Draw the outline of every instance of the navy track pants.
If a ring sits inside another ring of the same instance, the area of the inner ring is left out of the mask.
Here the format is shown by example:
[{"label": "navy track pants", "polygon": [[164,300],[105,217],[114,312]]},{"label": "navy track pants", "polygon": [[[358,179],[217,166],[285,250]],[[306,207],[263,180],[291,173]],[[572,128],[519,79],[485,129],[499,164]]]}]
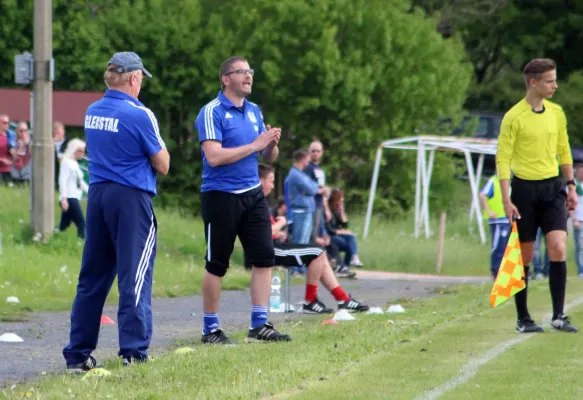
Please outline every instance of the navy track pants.
[{"label": "navy track pants", "polygon": [[86,225],[87,232],[77,290],[71,313],[70,343],[62,350],[67,365],[84,362],[97,346],[102,313],[105,301],[117,274],[118,278],[119,302],[118,316],[119,342],[120,347],[118,355],[123,357],[146,358],[152,335],[152,316],[151,301],[153,269],[156,252],[157,224],[153,209],[151,195],[145,192],[115,183],[91,184],[88,194]]}]

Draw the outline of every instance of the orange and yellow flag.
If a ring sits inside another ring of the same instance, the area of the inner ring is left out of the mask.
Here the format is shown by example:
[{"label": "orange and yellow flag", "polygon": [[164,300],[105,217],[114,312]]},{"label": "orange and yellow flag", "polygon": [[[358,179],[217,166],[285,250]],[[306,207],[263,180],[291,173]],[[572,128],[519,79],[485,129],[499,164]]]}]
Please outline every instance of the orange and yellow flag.
[{"label": "orange and yellow flag", "polygon": [[498,306],[525,288],[525,276],[523,263],[516,222],[513,222],[511,234],[493,287],[490,296],[490,303],[492,307]]}]

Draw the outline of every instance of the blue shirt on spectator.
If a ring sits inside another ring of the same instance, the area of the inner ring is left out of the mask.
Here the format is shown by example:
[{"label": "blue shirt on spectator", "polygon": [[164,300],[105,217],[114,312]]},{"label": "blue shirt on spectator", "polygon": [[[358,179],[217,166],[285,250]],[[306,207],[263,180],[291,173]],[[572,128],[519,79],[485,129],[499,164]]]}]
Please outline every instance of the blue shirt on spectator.
[{"label": "blue shirt on spectator", "polygon": [[8,148],[11,149],[16,148],[16,135],[13,130],[8,129],[7,132],[7,138]]},{"label": "blue shirt on spectator", "polygon": [[85,118],[85,130],[88,155],[88,166],[90,178],[90,185],[105,182],[114,182],[148,192],[155,196],[157,192],[156,188],[157,180],[156,173],[151,164],[150,157],[156,154],[166,147],[160,134],[158,125],[155,115],[138,100],[120,91],[108,89],[103,98],[88,107]]},{"label": "blue shirt on spectator", "polygon": [[288,209],[298,212],[315,212],[316,208],[315,196],[319,189],[318,184],[311,179],[308,175],[304,173],[294,166],[291,169],[285,181],[286,191],[286,202]]},{"label": "blue shirt on spectator", "polygon": [[[200,143],[210,139],[220,142],[223,148],[236,148],[252,143],[261,134],[266,131],[261,111],[257,105],[245,99],[242,107],[235,106],[223,93],[219,92],[217,98],[205,105],[199,113],[195,122],[195,127],[198,133]],[[232,164],[211,167],[208,163],[203,150],[201,149],[203,160],[203,170],[201,191],[204,192],[213,190],[234,193],[241,193],[260,186],[260,182],[258,174],[258,153],[254,153]]]}]

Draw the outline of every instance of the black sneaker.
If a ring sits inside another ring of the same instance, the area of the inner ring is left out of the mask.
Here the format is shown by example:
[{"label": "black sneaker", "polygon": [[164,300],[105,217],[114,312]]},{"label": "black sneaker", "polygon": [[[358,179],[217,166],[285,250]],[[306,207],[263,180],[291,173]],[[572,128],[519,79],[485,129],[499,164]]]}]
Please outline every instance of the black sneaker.
[{"label": "black sneaker", "polygon": [[344,309],[350,312],[365,312],[369,310],[369,306],[363,304],[356,300],[352,298],[351,298],[347,301],[346,301],[339,303],[338,308],[340,310]]},{"label": "black sneaker", "polygon": [[123,367],[127,367],[133,364],[140,364],[150,362],[154,360],[150,357],[148,356],[146,357],[138,357],[140,358],[132,357],[124,357],[123,360]]},{"label": "black sneaker", "polygon": [[87,372],[95,368],[100,368],[103,366],[100,364],[98,364],[96,360],[91,356],[89,356],[84,362],[76,364],[68,364],[67,367],[68,372],[75,373],[80,373]]},{"label": "black sneaker", "polygon": [[539,326],[529,317],[519,320],[518,319],[516,327],[516,331],[520,333],[535,333],[544,332],[544,329],[540,326]]},{"label": "black sneaker", "polygon": [[261,341],[291,341],[291,337],[287,334],[283,334],[274,329],[273,325],[268,322],[263,325],[253,329],[250,329],[247,338],[248,342]]},{"label": "black sneaker", "polygon": [[214,329],[208,334],[202,336],[201,340],[203,344],[222,344],[231,345],[235,343],[227,337],[225,333],[220,329]]},{"label": "black sneaker", "polygon": [[569,317],[568,317],[562,314],[555,319],[551,322],[551,326],[556,330],[568,332],[574,332],[574,333],[578,332],[578,329],[570,323]]},{"label": "black sneaker", "polygon": [[327,308],[323,302],[322,302],[317,298],[311,303],[307,304],[303,304],[302,312],[304,313],[311,314],[329,314],[333,313],[333,309],[329,308]]}]

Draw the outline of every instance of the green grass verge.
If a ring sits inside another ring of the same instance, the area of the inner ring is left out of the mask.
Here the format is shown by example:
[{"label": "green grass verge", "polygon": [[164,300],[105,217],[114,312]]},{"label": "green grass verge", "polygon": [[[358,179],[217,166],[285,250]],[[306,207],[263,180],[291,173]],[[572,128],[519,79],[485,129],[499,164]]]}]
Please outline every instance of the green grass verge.
[{"label": "green grass verge", "polygon": [[[241,344],[235,347],[207,347],[194,342],[181,342],[176,346],[191,346],[195,351],[182,355],[170,353],[148,364],[122,368],[118,360],[107,362],[106,367],[113,375],[102,379],[60,375],[42,377],[35,381],[3,391],[6,398],[17,398],[28,391],[34,398],[55,399],[69,397],[106,399],[147,398],[248,399],[252,398],[333,399],[345,398],[398,399],[411,399],[452,379],[465,364],[482,356],[488,350],[517,335],[514,331],[515,315],[513,301],[491,310],[488,303],[490,284],[452,287],[429,299],[400,301],[407,311],[403,314],[357,315],[357,321],[323,326],[319,323],[324,317],[315,317],[279,325],[295,339],[292,343],[269,344]],[[483,367],[477,376],[444,398],[510,398],[511,393],[521,393],[532,385],[534,379],[539,389],[552,390],[562,398],[576,398],[581,394],[574,366],[580,364],[580,335],[546,332],[517,345]],[[550,308],[547,282],[534,282],[529,296],[531,313],[539,321]],[[583,296],[583,280],[574,280],[569,284],[568,301]],[[528,390],[529,398],[548,398],[549,391]],[[583,305],[571,311],[575,322],[583,322]],[[245,332],[240,332],[232,336],[241,342]]]},{"label": "green grass verge", "polygon": [[[55,234],[47,245],[30,241],[29,216],[29,193],[27,189],[0,188],[0,226],[2,234],[2,253],[0,257],[0,321],[23,319],[31,311],[62,311],[70,308],[75,292],[83,245],[76,237],[75,227],[70,227],[68,231]],[[159,235],[153,290],[154,297],[169,297],[199,294],[203,274],[205,245],[201,220],[158,209]],[[375,217],[371,226],[370,236],[365,240],[359,239],[360,253],[366,269],[416,273],[435,273],[437,246],[437,237],[412,239],[413,225],[412,220],[398,221],[386,221]],[[476,231],[469,234],[467,216],[465,210],[460,217],[453,216],[449,217],[446,234],[442,275],[489,275],[489,244],[481,245]],[[236,247],[232,260],[233,265],[224,281],[224,289],[241,289],[248,287],[249,276],[242,268],[242,250]],[[364,218],[355,217],[352,223],[354,232],[361,239]],[[572,240],[568,240],[569,266],[574,271]],[[114,287],[108,299],[109,305],[117,302],[117,291]],[[10,296],[18,296],[20,304],[9,304],[4,300]],[[61,213],[55,207],[56,226]],[[432,230],[437,231],[437,221],[432,221]]]},{"label": "green grass verge", "polygon": [[[29,311],[60,311],[70,309],[75,293],[83,246],[83,242],[77,239],[75,226],[71,226],[67,231],[53,235],[48,244],[32,242],[30,236],[28,201],[28,189],[0,188],[0,226],[2,234],[2,253],[0,257],[0,321],[24,319]],[[200,293],[203,274],[205,246],[201,220],[185,218],[175,213],[157,210],[159,225],[157,253],[154,275],[153,297],[168,297],[185,296]],[[249,276],[237,263],[235,258],[233,267],[224,280],[224,288],[233,290],[248,288]],[[119,298],[115,283],[107,302],[114,305]],[[16,296],[21,301],[17,304],[8,304],[5,299],[10,296]],[[61,213],[56,209],[55,215],[57,227]]]}]

